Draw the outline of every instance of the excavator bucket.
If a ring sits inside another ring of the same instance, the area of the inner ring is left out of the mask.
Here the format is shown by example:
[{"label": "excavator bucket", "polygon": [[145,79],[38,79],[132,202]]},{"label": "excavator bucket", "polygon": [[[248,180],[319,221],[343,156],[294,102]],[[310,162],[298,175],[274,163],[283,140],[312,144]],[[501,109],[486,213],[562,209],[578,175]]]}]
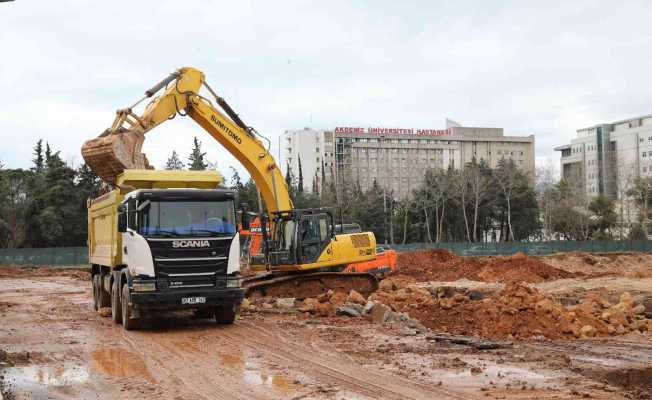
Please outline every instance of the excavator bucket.
[{"label": "excavator bucket", "polygon": [[144,140],[144,134],[140,132],[122,129],[118,132],[107,130],[98,137],[94,139],[86,141],[83,145],[81,150],[83,158],[92,171],[104,181],[111,185],[115,183],[116,177],[126,169],[151,169],[146,156],[141,151]]}]

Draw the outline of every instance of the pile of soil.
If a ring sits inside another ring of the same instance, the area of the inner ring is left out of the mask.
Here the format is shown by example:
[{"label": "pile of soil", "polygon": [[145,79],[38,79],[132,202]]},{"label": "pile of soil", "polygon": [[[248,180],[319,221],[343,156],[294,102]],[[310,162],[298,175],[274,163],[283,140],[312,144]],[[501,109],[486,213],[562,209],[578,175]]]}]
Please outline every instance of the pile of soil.
[{"label": "pile of soil", "polygon": [[340,290],[330,290],[315,297],[311,297],[300,300],[292,298],[263,298],[245,299],[240,308],[249,311],[263,311],[267,310],[270,312],[300,312],[322,317],[334,316],[338,307],[348,303],[357,304],[361,306],[366,305],[366,298],[355,290],[350,290],[349,294]]},{"label": "pile of soil", "polygon": [[581,304],[567,307],[533,288],[520,284],[508,284],[505,289],[481,300],[471,300],[469,296],[462,293],[456,293],[450,297],[438,298],[422,287],[406,287],[391,291],[382,290],[375,293],[368,299],[379,301],[389,306],[395,311],[406,312],[427,327],[437,331],[493,338],[513,338],[526,339],[536,337],[543,337],[551,339],[571,339],[583,337],[618,335],[634,331],[644,332],[652,328],[652,322],[645,319],[643,306],[635,305],[629,293],[624,293],[617,304],[612,304],[595,294],[588,295]]},{"label": "pile of soil", "polygon": [[397,277],[407,277],[419,282],[430,281],[452,281],[463,279],[478,281],[512,283],[521,282],[534,283],[578,276],[579,274],[566,271],[549,265],[537,258],[520,253],[511,256],[485,257],[480,258],[472,257],[460,257],[445,249],[436,249],[432,250],[398,253],[398,262],[400,269]]},{"label": "pile of soil", "polygon": [[11,266],[0,266],[0,278],[38,277],[57,276],[65,276],[81,280],[90,280],[90,268],[61,268],[46,266],[35,267],[33,266]]}]

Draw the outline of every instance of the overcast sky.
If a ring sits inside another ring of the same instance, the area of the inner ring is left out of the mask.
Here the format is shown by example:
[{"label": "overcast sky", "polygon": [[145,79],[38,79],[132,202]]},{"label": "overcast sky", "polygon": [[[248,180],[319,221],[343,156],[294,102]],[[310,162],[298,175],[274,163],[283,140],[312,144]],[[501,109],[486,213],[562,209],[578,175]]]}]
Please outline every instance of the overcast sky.
[{"label": "overcast sky", "polygon": [[[214,90],[227,99],[246,122],[276,143],[283,130],[306,127],[369,126],[442,129],[448,117],[467,126],[503,127],[506,135],[536,135],[537,166],[559,161],[552,147],[569,142],[577,128],[652,113],[651,91],[652,57],[652,4],[648,1],[481,1],[348,1],[162,1],[17,0],[0,4],[0,138],[0,161],[10,167],[30,167],[34,142],[42,137],[68,161],[79,165],[81,142],[97,135],[111,124],[116,109],[132,104],[150,86],[181,65],[202,68]],[[194,135],[202,141],[209,157],[229,177],[229,166],[241,166],[189,118],[178,118],[148,133],[144,149],[152,163],[159,168],[174,148],[186,159]]]}]

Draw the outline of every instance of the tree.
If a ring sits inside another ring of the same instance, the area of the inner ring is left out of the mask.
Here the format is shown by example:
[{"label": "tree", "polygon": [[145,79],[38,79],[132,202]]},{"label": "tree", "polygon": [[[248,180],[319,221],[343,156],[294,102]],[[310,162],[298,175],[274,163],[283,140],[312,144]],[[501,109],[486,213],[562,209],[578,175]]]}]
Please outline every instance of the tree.
[{"label": "tree", "polygon": [[470,163],[465,166],[465,173],[468,184],[473,206],[473,215],[472,242],[478,242],[478,223],[481,205],[489,195],[489,189],[491,182],[490,170],[483,165],[478,164],[474,156],[471,163]]},{"label": "tree", "polygon": [[649,235],[648,227],[648,223],[650,211],[650,203],[652,200],[652,177],[639,177],[634,180],[633,187],[626,194],[633,199],[638,208],[638,222],[646,237]]},{"label": "tree", "polygon": [[34,165],[33,170],[38,173],[43,172],[44,168],[44,164],[43,145],[42,147],[43,140],[39,139],[36,144],[34,148],[34,153],[33,153],[35,157],[33,160]]},{"label": "tree", "polygon": [[176,150],[173,150],[172,154],[170,156],[167,160],[164,168],[167,170],[181,170],[184,168],[184,164],[180,159]]},{"label": "tree", "polygon": [[515,240],[513,227],[512,224],[512,202],[516,193],[515,189],[516,189],[523,177],[512,159],[502,159],[499,163],[497,168],[494,173],[495,181],[500,188],[501,192],[506,204],[506,209],[508,233],[509,238],[513,241]]},{"label": "tree", "polygon": [[299,193],[303,193],[304,189],[303,175],[300,154],[298,157],[298,183],[297,190]]},{"label": "tree", "polygon": [[596,216],[596,220],[594,224],[595,228],[598,232],[598,236],[593,238],[599,238],[604,240],[612,238],[611,229],[616,223],[617,218],[614,201],[603,195],[599,195],[592,199],[588,209]]},{"label": "tree", "polygon": [[311,192],[317,196],[319,196],[319,191],[318,176],[316,171],[312,182],[312,188]]},{"label": "tree", "polygon": [[189,170],[206,170],[208,164],[204,158],[206,153],[201,151],[201,143],[195,136],[193,139],[193,147],[191,153],[188,158],[189,162]]}]

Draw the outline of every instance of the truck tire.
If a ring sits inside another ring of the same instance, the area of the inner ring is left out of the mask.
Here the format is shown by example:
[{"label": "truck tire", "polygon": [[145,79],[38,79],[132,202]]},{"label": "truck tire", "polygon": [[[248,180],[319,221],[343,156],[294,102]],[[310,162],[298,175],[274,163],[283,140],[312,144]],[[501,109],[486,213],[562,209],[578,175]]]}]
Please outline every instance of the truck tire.
[{"label": "truck tire", "polygon": [[122,315],[120,298],[119,294],[119,290],[118,281],[113,281],[111,288],[111,303],[112,319],[116,324],[120,324],[122,321]]},{"label": "truck tire", "polygon": [[131,318],[133,306],[129,304],[129,288],[127,284],[122,286],[122,293],[121,298],[122,304],[121,308],[122,314],[122,324],[124,329],[128,331],[138,329],[140,320],[139,318]]},{"label": "truck tire", "polygon": [[97,273],[98,279],[97,285],[98,291],[98,304],[99,308],[110,307],[111,303],[110,295],[107,291],[102,288],[103,279],[101,275]]},{"label": "truck tire", "polygon": [[99,311],[100,307],[99,300],[99,276],[98,274],[94,274],[91,279],[92,283],[93,305],[93,307],[95,311]]},{"label": "truck tire", "polygon": [[230,304],[222,305],[215,307],[215,319],[218,324],[233,324],[236,318],[237,307],[235,303]]}]

